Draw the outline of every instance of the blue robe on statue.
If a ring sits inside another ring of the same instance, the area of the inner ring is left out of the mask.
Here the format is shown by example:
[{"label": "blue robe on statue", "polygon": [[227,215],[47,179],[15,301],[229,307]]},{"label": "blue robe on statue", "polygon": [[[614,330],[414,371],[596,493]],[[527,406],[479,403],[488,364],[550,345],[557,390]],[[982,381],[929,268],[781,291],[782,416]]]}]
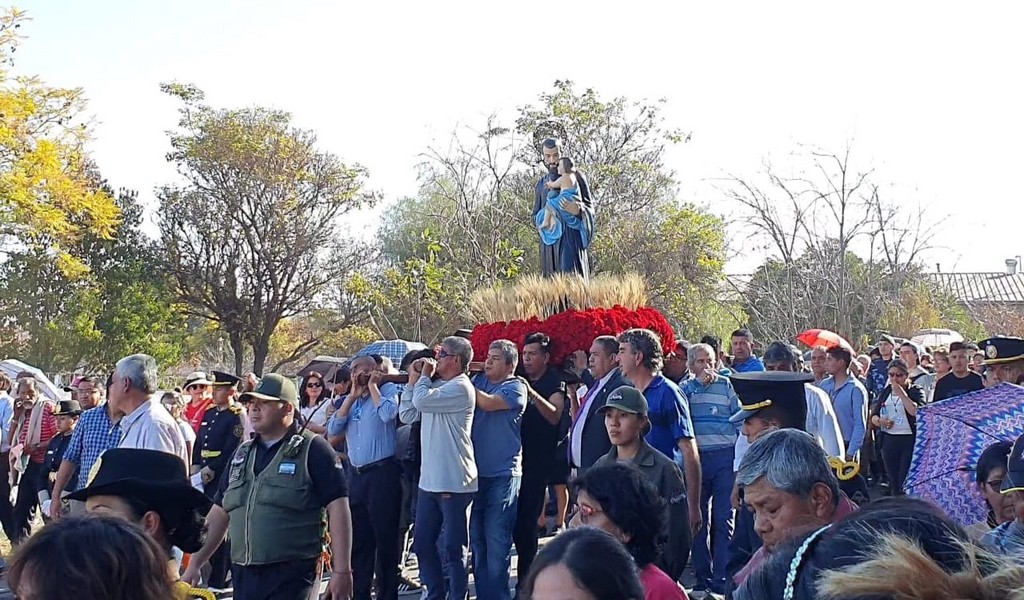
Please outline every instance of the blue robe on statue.
[{"label": "blue robe on statue", "polygon": [[[559,176],[550,174],[544,176],[537,183],[533,216],[541,238],[540,247],[542,274],[549,275],[560,272],[577,273],[585,279],[589,279],[589,264],[588,249],[594,234],[594,211],[588,185],[584,174],[576,172],[578,187],[564,191],[549,199],[549,191],[544,184],[548,181],[554,181]],[[554,205],[559,222],[560,235],[540,230],[540,225],[544,223],[545,211],[549,202]],[[563,210],[558,206],[562,199],[577,200],[581,205],[581,213],[577,216]]]}]

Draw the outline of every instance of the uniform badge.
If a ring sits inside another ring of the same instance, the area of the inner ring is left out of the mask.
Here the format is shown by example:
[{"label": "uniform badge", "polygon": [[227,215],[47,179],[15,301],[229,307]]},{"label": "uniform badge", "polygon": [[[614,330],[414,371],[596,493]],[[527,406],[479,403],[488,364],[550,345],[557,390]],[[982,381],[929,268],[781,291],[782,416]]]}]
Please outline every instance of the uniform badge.
[{"label": "uniform badge", "polygon": [[295,463],[281,463],[279,467],[278,472],[280,474],[294,475],[296,471],[296,467]]},{"label": "uniform badge", "polygon": [[244,433],[244,428],[241,424],[237,424],[233,430],[233,435],[238,438],[240,439],[243,437]]},{"label": "uniform badge", "polygon": [[242,464],[245,460],[246,456],[246,452],[243,447],[239,446],[231,460],[231,465],[238,465]]},{"label": "uniform badge", "polygon": [[986,349],[986,356],[991,359],[996,358],[998,354],[997,347],[993,344],[989,344]]}]

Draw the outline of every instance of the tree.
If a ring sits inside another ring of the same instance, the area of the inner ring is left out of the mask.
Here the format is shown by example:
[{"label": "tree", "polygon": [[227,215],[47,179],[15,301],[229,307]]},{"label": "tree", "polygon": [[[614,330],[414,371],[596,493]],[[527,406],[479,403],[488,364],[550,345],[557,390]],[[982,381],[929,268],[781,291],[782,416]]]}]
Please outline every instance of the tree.
[{"label": "tree", "polygon": [[0,268],[0,308],[4,314],[2,350],[49,371],[72,371],[82,365],[94,370],[108,369],[122,356],[137,352],[149,353],[163,364],[176,363],[184,354],[187,334],[165,273],[154,267],[158,262],[154,245],[141,231],[142,211],[135,192],[122,191],[115,199],[122,217],[110,237],[89,234],[65,247],[79,259],[85,271],[72,276],[63,271],[58,255],[34,246],[12,254]]},{"label": "tree", "polygon": [[85,150],[90,131],[80,116],[86,106],[82,89],[51,88],[35,77],[15,77],[11,75],[12,56],[21,42],[19,32],[26,19],[25,13],[14,8],[0,9],[0,172],[0,250],[20,251],[24,246],[43,246],[54,254],[62,271],[68,274],[80,273],[83,268],[82,262],[69,251],[69,246],[86,235],[110,238],[119,220],[117,205],[111,195],[103,188]]},{"label": "tree", "polygon": [[588,177],[596,207],[597,231],[590,250],[593,273],[639,271],[651,282],[655,305],[665,310],[678,326],[697,329],[697,302],[714,302],[724,263],[724,224],[698,207],[679,205],[673,172],[664,165],[665,149],[686,139],[685,134],[663,127],[662,102],[648,103],[619,98],[604,100],[593,90],[577,91],[571,82],[556,82],[554,91],[540,96],[539,103],[521,108],[513,128],[505,127],[493,116],[479,128],[460,127],[446,146],[430,148],[423,158],[420,194],[399,204],[381,229],[380,240],[388,258],[375,312],[380,328],[427,342],[465,323],[464,309],[470,293],[479,287],[498,285],[538,270],[538,239],[532,217],[540,140],[555,134]]},{"label": "tree", "polygon": [[[767,161],[759,178],[730,177],[723,193],[742,210],[740,220],[748,232],[741,251],[765,250],[769,257],[752,278],[744,294],[751,327],[763,339],[787,339],[808,328],[832,328],[851,339],[874,335],[889,314],[889,321],[904,321],[902,306],[914,300],[918,311],[926,310],[920,300],[935,308],[937,299],[929,286],[921,287],[920,254],[927,249],[932,230],[923,212],[910,212],[904,204],[884,198],[879,185],[873,181],[873,170],[857,170],[851,158],[852,150],[849,144],[842,154],[812,149],[802,155],[807,164],[791,175],[783,175]],[[918,321],[933,321],[922,313]]]},{"label": "tree", "polygon": [[203,104],[203,93],[192,85],[164,84],[162,90],[182,101],[179,130],[170,134],[172,149],[168,157],[183,178],[183,186],[164,186],[157,191],[161,204],[159,226],[169,269],[177,283],[177,292],[191,314],[215,321],[228,337],[235,356],[235,370],[241,373],[245,344],[253,349],[253,371],[262,374],[270,349],[272,335],[282,319],[311,310],[336,274],[334,264],[345,245],[338,234],[343,216],[374,201],[373,196],[363,193],[364,168],[344,165],[335,155],[318,150],[315,133],[292,126],[290,114],[260,107],[234,110],[216,109]]}]

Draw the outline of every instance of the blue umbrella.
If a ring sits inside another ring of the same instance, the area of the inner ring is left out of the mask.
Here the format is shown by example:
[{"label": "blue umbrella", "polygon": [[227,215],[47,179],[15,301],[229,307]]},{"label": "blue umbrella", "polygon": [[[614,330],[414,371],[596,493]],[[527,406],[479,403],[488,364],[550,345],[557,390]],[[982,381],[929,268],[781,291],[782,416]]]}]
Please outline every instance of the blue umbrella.
[{"label": "blue umbrella", "polygon": [[969,525],[986,520],[987,508],[974,483],[976,465],[983,450],[990,445],[1002,441],[1012,442],[1024,433],[1024,387],[1008,384],[958,396],[922,407],[918,410],[916,438],[912,462],[905,484],[907,493],[930,501],[942,508],[949,516],[962,525]]},{"label": "blue umbrella", "polygon": [[412,342],[404,340],[380,340],[372,343],[366,346],[356,353],[354,356],[378,355],[388,357],[397,368],[403,358],[409,351],[421,350],[427,348],[424,344],[417,342]]}]

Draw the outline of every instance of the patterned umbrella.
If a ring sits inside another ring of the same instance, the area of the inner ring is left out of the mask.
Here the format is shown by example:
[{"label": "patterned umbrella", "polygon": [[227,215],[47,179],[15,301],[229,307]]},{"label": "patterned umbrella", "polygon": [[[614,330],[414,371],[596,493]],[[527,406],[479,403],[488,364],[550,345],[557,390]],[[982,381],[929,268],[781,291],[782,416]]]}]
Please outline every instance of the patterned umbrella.
[{"label": "patterned umbrella", "polygon": [[1024,387],[1008,384],[1003,385],[951,398],[918,409],[916,439],[911,466],[905,484],[906,493],[932,501],[959,523],[966,526],[985,520],[987,512],[984,502],[973,483],[977,462],[983,450],[991,444],[1001,441],[1013,442],[1024,433]]},{"label": "patterned umbrella", "polygon": [[409,351],[426,349],[425,345],[421,343],[402,340],[383,340],[376,341],[366,346],[354,355],[357,356],[364,356],[374,354],[388,357],[397,368],[401,360]]},{"label": "patterned umbrella", "polygon": [[852,345],[837,333],[824,329],[810,329],[796,336],[797,340],[812,348],[819,346],[823,346],[829,348],[840,346],[854,353]]}]

